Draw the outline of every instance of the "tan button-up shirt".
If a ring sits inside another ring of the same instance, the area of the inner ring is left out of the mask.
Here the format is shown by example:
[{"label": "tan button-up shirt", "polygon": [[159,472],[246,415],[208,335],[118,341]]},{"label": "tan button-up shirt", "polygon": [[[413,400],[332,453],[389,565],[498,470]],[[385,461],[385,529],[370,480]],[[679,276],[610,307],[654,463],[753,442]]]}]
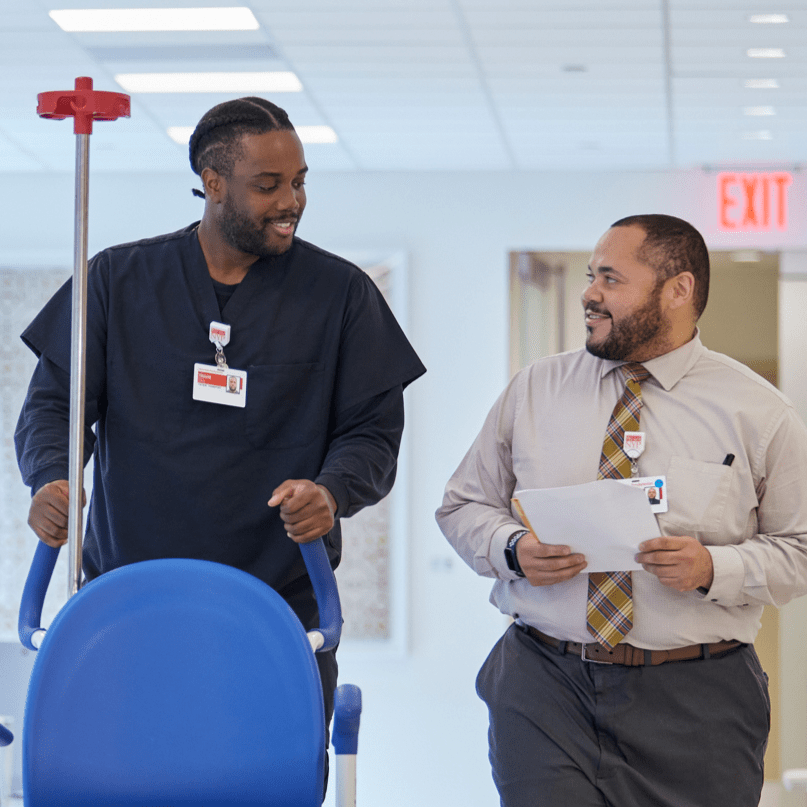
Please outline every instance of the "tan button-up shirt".
[{"label": "tan button-up shirt", "polygon": [[[694,536],[710,550],[715,578],[708,593],[675,591],[645,571],[633,571],[634,626],[625,640],[637,647],[659,649],[730,639],[753,642],[765,603],[779,606],[807,591],[807,429],[791,404],[780,392],[740,363],[705,348],[697,336],[683,347],[643,364],[653,376],[642,384],[641,430],[646,433],[646,448],[639,460],[639,475],[666,475],[669,511],[656,515],[660,535]],[[599,359],[582,350],[541,359],[517,374],[492,408],[480,433],[446,487],[443,503],[436,513],[439,526],[461,557],[480,575],[496,578],[490,599],[500,610],[557,638],[581,642],[591,641],[585,625],[587,572],[556,586],[535,587],[506,568],[504,548],[510,535],[523,527],[512,509],[510,498],[516,489],[560,487],[595,481],[607,422],[625,386],[617,362]],[[728,453],[736,457],[730,466],[722,464]]]}]

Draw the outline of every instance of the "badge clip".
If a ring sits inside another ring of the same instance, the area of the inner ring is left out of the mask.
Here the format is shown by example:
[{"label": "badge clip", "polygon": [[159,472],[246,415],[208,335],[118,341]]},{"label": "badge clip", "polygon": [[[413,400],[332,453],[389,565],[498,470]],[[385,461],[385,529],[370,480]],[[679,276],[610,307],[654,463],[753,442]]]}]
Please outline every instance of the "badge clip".
[{"label": "badge clip", "polygon": [[228,367],[223,349],[230,341],[231,329],[231,325],[212,321],[209,328],[209,339],[216,347],[215,361],[218,369],[226,371]]},{"label": "badge clip", "polygon": [[631,478],[638,478],[638,459],[644,451],[645,447],[645,432],[624,431],[623,450],[631,462]]}]

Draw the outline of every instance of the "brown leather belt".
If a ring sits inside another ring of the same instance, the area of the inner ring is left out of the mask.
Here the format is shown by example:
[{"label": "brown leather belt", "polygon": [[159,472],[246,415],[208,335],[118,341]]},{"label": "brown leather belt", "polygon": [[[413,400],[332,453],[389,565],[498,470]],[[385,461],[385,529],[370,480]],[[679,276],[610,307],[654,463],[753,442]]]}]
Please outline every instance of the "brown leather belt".
[{"label": "brown leather belt", "polygon": [[699,659],[717,658],[741,646],[744,643],[734,640],[717,642],[710,644],[699,644],[666,650],[648,650],[637,648],[623,642],[619,643],[611,651],[597,643],[584,644],[556,639],[528,625],[521,624],[519,627],[537,640],[563,652],[579,656],[585,660],[601,663],[629,666],[653,666],[669,662]]}]

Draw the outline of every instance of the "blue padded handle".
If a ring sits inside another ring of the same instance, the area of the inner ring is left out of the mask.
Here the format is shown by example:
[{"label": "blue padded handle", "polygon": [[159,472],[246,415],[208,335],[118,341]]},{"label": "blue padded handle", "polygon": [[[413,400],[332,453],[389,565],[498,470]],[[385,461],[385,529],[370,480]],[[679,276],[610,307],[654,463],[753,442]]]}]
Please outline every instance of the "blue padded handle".
[{"label": "blue padded handle", "polygon": [[358,735],[362,705],[361,691],[359,687],[351,684],[342,684],[335,691],[334,722],[332,741],[336,754],[353,755],[357,754]]},{"label": "blue padded handle", "polygon": [[6,728],[0,724],[0,747],[6,746],[10,744],[13,740],[13,734]]},{"label": "blue padded handle", "polygon": [[340,640],[342,624],[341,606],[334,573],[329,561],[323,540],[319,538],[314,541],[299,545],[314,591],[319,611],[319,632],[323,635],[324,643],[317,652],[322,652],[336,647]]},{"label": "blue padded handle", "polygon": [[[323,635],[324,643],[318,652],[334,648],[340,641],[342,622],[341,607],[334,574],[327,556],[322,538],[313,542],[299,545],[312,583],[320,614],[319,632]],[[18,634],[23,646],[32,650],[38,649],[32,642],[33,635],[41,629],[41,614],[48,587],[60,549],[51,547],[39,541],[23,592],[18,625]]]},{"label": "blue padded handle", "polygon": [[18,623],[18,635],[23,645],[30,650],[38,650],[32,642],[32,637],[34,633],[41,629],[41,615],[46,594],[59,553],[59,548],[53,548],[39,541],[26,581],[23,593]]}]

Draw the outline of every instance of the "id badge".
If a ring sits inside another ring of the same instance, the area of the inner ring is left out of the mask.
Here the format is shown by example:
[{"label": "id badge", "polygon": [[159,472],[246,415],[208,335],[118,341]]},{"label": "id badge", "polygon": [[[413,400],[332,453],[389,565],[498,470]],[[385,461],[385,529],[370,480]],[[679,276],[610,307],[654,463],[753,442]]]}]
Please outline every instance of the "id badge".
[{"label": "id badge", "polygon": [[243,408],[246,404],[247,384],[247,372],[229,368],[225,369],[215,366],[196,363],[194,367],[193,390],[193,399],[223,405],[239,407]]},{"label": "id badge", "polygon": [[616,481],[635,487],[639,487],[643,489],[647,496],[652,512],[657,513],[663,513],[668,511],[668,499],[666,483],[666,476],[663,475],[659,476],[649,476],[620,479]]}]

